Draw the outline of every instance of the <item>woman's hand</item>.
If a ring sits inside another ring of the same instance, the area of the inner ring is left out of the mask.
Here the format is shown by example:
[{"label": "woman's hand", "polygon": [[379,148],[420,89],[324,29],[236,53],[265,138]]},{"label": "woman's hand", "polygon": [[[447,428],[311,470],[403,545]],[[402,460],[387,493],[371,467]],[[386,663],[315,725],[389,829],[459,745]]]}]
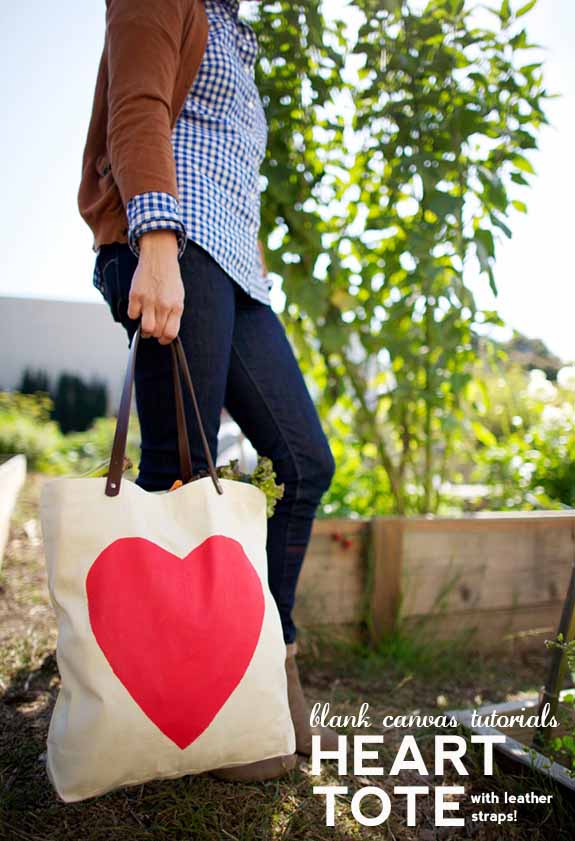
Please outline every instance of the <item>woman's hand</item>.
[{"label": "woman's hand", "polygon": [[129,298],[128,316],[132,319],[141,318],[141,334],[143,338],[154,337],[163,345],[169,344],[177,337],[184,303],[184,291],[178,259],[178,247],[176,233],[167,229],[144,233],[139,240],[140,253],[138,265],[133,275]]}]

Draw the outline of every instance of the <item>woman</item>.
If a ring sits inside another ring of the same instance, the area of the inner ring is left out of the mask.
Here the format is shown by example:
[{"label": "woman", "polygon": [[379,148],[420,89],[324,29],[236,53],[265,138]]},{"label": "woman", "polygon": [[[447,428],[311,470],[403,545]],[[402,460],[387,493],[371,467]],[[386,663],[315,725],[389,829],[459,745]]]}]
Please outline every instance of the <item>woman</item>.
[{"label": "woman", "polygon": [[[167,490],[178,477],[179,466],[169,343],[179,334],[189,363],[212,456],[215,462],[221,410],[224,406],[259,453],[270,458],[285,493],[269,523],[267,545],[270,588],[278,606],[285,640],[290,707],[296,733],[297,752],[310,755],[312,731],[320,734],[323,748],[336,748],[337,736],[326,728],[311,728],[296,665],[296,629],[291,617],[297,581],[319,501],[330,483],[334,470],[332,454],[284,329],[271,307],[258,241],[260,219],[259,168],[265,153],[267,131],[264,112],[253,78],[257,46],[254,30],[238,18],[239,0],[108,0],[105,43],[83,162],[78,208],[94,233],[94,248],[97,252],[94,281],[130,338],[140,322],[144,338],[137,357],[135,384],[141,435],[141,459],[137,484],[147,491]],[[267,779],[279,776],[295,766],[295,755],[213,772],[227,779]],[[193,412],[187,407],[192,461],[196,472],[207,469]]]}]

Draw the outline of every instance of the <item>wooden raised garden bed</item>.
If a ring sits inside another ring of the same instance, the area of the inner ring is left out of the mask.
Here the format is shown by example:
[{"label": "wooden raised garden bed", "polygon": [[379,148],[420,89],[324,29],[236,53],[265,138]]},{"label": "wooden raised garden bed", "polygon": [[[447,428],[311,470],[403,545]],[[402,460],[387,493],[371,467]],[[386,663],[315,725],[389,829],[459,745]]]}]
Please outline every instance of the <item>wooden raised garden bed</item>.
[{"label": "wooden raised garden bed", "polygon": [[10,520],[18,494],[26,478],[26,458],[22,455],[16,455],[0,460],[0,568],[8,537]]},{"label": "wooden raised garden bed", "polygon": [[575,511],[512,513],[498,512],[446,517],[383,517],[372,520],[328,519],[316,521],[309,550],[301,574],[296,611],[297,622],[303,628],[350,636],[367,622],[375,639],[382,638],[401,625],[409,627],[425,621],[425,632],[446,640],[460,634],[469,635],[476,646],[491,647],[509,637],[527,635],[548,638],[556,629],[575,556]]}]

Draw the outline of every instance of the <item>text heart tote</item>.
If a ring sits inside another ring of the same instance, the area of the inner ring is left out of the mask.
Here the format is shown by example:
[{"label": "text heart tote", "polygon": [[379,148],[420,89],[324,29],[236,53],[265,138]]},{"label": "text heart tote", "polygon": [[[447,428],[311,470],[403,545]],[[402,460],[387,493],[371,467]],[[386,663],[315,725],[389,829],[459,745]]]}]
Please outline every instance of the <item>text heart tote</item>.
[{"label": "text heart tote", "polygon": [[[266,548],[266,501],[263,492],[250,484],[218,478],[209,452],[186,359],[179,338],[171,345],[183,486],[171,492],[147,492],[122,476],[136,355],[140,335],[138,330],[132,340],[108,478],[61,478],[47,481],[41,494],[41,513],[50,595],[58,620],[57,660],[62,683],[49,726],[46,769],[59,797],[70,803],[121,787],[159,778],[172,778],[295,752],[295,738],[288,705],[284,642],[277,607],[268,587]],[[193,481],[182,392],[182,378],[189,390],[211,475]]]}]

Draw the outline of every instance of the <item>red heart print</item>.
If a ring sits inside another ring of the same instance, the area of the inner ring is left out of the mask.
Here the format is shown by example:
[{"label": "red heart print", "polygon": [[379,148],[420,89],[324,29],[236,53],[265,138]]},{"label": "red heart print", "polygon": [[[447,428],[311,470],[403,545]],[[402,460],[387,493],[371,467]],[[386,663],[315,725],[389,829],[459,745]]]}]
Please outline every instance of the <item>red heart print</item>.
[{"label": "red heart print", "polygon": [[86,581],[90,623],[97,642],[116,676],[149,719],[181,749],[185,749],[206,729],[238,685],[247,669],[259,640],[265,609],[264,595],[260,579],[239,542],[219,534],[208,538],[182,559],[146,539],[135,537],[118,539],[101,552],[90,568]]}]

